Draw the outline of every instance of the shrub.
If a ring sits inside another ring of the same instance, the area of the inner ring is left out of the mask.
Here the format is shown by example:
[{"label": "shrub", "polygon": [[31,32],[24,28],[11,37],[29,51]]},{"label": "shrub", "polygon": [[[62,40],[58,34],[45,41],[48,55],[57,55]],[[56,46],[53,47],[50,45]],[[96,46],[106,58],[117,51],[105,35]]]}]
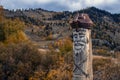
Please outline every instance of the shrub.
[{"label": "shrub", "polygon": [[93,54],[103,56],[111,56],[111,55],[108,50],[102,49],[95,49]]},{"label": "shrub", "polygon": [[28,80],[30,76],[31,76],[35,73],[34,72],[40,64],[41,60],[41,56],[39,52],[34,48],[33,47],[33,46],[27,43],[21,43],[17,44],[10,44],[6,46],[2,45],[0,45],[0,68],[1,66],[0,71],[3,71],[0,74],[0,80]]},{"label": "shrub", "polygon": [[18,42],[22,40],[22,41],[27,39],[23,31],[25,26],[25,24],[18,19],[12,19],[14,20],[9,19],[5,19],[1,22],[3,23],[0,22],[1,25],[2,24],[0,27],[0,37],[1,35],[0,41],[14,42],[17,42],[18,40]]},{"label": "shrub", "polygon": [[73,47],[72,40],[69,38],[64,38],[66,39],[58,40],[55,44],[55,46],[59,48],[60,51],[62,56],[66,53],[72,51]]},{"label": "shrub", "polygon": [[120,65],[117,64],[113,61],[115,60],[109,59],[94,59],[93,62],[93,66],[94,76],[94,80],[119,80],[120,78]]}]

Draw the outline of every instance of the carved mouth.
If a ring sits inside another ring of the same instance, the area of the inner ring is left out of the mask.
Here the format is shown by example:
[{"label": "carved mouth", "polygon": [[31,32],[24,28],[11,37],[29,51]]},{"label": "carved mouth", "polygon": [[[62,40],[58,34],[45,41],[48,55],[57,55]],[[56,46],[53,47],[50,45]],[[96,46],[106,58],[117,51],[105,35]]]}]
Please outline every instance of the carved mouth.
[{"label": "carved mouth", "polygon": [[81,42],[82,43],[79,42],[78,44],[78,42],[74,44],[74,49],[76,50],[80,50],[84,48],[85,46],[85,44]]}]

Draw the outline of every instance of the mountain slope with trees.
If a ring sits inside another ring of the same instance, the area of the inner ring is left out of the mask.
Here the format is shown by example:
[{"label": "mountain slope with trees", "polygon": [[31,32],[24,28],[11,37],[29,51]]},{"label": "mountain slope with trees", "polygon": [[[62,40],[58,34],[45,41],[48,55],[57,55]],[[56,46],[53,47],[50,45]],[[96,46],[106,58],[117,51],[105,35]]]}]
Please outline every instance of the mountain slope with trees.
[{"label": "mountain slope with trees", "polygon": [[[99,9],[94,7],[90,7],[82,10],[71,12],[67,11],[61,12],[57,12],[44,10],[40,8],[35,9],[21,10],[12,11],[8,10],[4,10],[5,13],[7,18],[20,18],[20,20],[24,21],[27,26],[29,27],[30,31],[34,31],[35,28],[35,34],[34,32],[33,36],[37,36],[36,39],[40,40],[40,37],[49,37],[51,34],[56,39],[60,37],[70,36],[72,35],[71,31],[72,32],[70,28],[69,21],[72,20],[75,15],[79,13],[87,13],[90,17],[94,23],[95,25],[92,29],[93,46],[94,45],[101,46],[103,45],[108,47],[112,49],[116,48],[116,47],[120,46],[120,14],[112,14],[104,10]],[[46,26],[49,27],[49,31],[48,28],[45,28]],[[28,32],[26,33],[31,33],[29,32]],[[31,36],[30,34],[29,36]]]},{"label": "mountain slope with trees", "polygon": [[[120,37],[119,27],[120,25],[119,21],[120,17],[119,14],[112,14],[103,10],[98,9],[94,7],[92,7],[79,11],[71,12],[67,11],[61,12],[56,12],[39,9],[20,10],[12,11],[4,9],[4,16],[1,10],[0,13],[0,80],[72,80],[73,64],[74,64],[73,59],[73,50],[72,37],[72,29],[70,28],[69,21],[78,13],[84,13],[82,12],[89,14],[95,25],[92,29],[93,47],[93,54],[98,58],[93,58],[93,66],[94,80],[119,80],[120,78],[120,67],[119,63],[120,57],[119,51],[111,51],[114,50],[118,50],[120,49],[119,45]],[[48,51],[44,52],[40,51],[40,47],[38,47],[42,44],[46,44],[48,47],[47,46]],[[100,54],[102,58],[100,58]],[[34,44],[36,43],[37,45]]]},{"label": "mountain slope with trees", "polygon": [[[77,11],[71,12],[67,11],[61,12],[56,12],[52,11],[44,10],[40,8],[34,9],[23,10],[19,10],[13,11],[15,10],[9,10],[5,9],[4,11],[7,18],[18,18],[23,21],[24,21],[27,26],[29,26],[30,27],[26,29],[26,34],[27,32],[29,36],[33,38],[33,40],[36,39],[36,41],[42,40],[43,38],[48,39],[57,39],[62,37],[63,39],[66,36],[72,36],[72,31],[69,24],[69,21],[72,20],[75,15],[79,13],[87,13],[90,17],[94,23],[95,25],[92,29],[92,31],[93,45],[98,46],[106,46],[111,49],[115,49],[118,46],[120,46],[120,14],[112,14],[104,10],[99,9],[94,7],[91,7]],[[30,34],[31,32],[29,31],[33,31],[35,33],[31,34]],[[48,38],[45,38],[46,37]]]}]

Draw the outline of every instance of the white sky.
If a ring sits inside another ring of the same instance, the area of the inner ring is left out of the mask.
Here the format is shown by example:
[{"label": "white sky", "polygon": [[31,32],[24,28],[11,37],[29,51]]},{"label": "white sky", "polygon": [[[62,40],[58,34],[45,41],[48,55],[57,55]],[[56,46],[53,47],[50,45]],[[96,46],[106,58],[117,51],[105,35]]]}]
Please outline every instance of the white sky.
[{"label": "white sky", "polygon": [[14,9],[29,8],[42,8],[47,10],[60,11],[66,10],[67,12],[67,10],[72,11],[78,10],[88,7],[94,6],[98,8],[106,10],[113,13],[120,13],[120,0],[0,0],[1,1],[0,4],[2,4],[5,8],[10,9]]}]

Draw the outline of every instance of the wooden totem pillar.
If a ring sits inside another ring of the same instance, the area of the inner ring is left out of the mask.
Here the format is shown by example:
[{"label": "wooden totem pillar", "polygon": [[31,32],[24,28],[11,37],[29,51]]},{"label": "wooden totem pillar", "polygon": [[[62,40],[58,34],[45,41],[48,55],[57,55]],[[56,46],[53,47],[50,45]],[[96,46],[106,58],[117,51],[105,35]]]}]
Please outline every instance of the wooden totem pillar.
[{"label": "wooden totem pillar", "polygon": [[93,24],[93,22],[92,22],[87,14],[80,14],[76,16],[75,21],[74,19],[71,23],[71,26],[73,30],[73,50],[74,54],[73,55],[74,59],[74,63],[73,76],[73,80],[93,80],[93,76],[92,65],[92,48],[91,35],[91,31],[90,29]]}]

